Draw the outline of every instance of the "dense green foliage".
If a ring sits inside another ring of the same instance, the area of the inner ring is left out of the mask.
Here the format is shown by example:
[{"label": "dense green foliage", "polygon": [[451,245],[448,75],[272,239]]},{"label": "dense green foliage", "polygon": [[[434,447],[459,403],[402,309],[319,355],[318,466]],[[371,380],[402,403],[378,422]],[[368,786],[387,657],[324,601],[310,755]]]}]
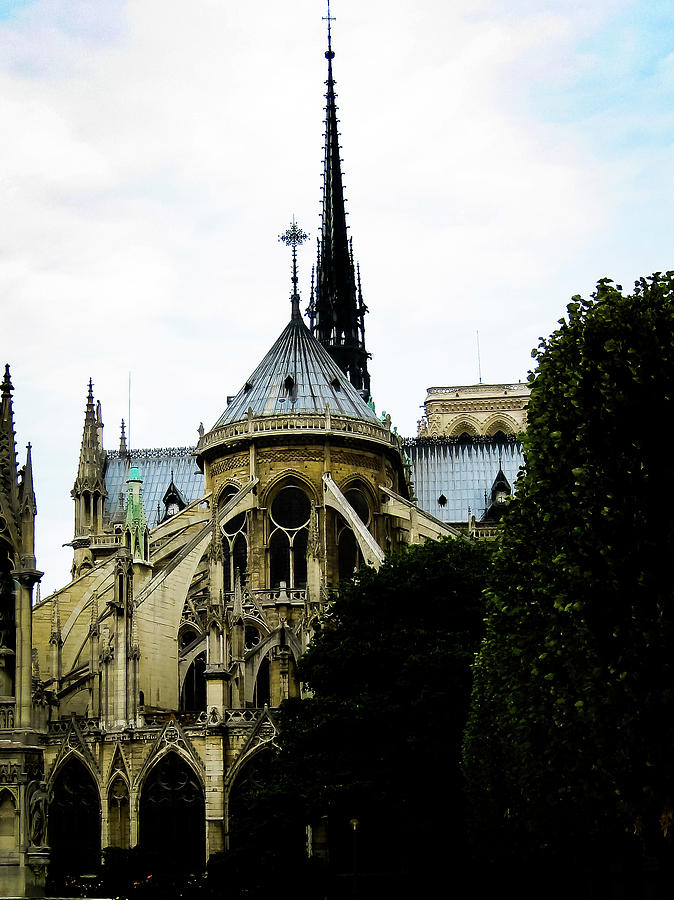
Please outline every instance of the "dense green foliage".
[{"label": "dense green foliage", "polygon": [[[274,760],[269,784],[245,804],[252,821],[272,822],[277,847],[279,833],[287,839],[298,826],[312,822],[317,830],[326,822],[332,872],[352,872],[354,841],[352,820],[357,819],[357,867],[363,878],[379,878],[362,890],[394,896],[391,875],[409,873],[417,885],[457,855],[463,832],[459,761],[461,738],[470,695],[471,667],[482,634],[483,604],[481,595],[491,547],[460,539],[414,546],[386,561],[378,572],[364,568],[353,581],[343,584],[309,650],[299,662],[299,676],[313,692],[311,699],[285,701],[280,710],[280,751]],[[276,818],[280,810],[285,826]]]},{"label": "dense green foliage", "polygon": [[558,329],[533,352],[539,366],[531,379],[528,432],[525,439],[526,473],[508,510],[489,585],[485,638],[476,664],[473,703],[464,752],[476,829],[482,848],[517,847],[519,852],[553,851],[566,856],[603,845],[612,852],[646,843],[651,854],[672,807],[674,770],[670,758],[674,741],[674,607],[669,555],[674,544],[674,522],[668,504],[674,460],[666,429],[674,407],[674,272],[640,280],[630,296],[604,279],[590,301],[575,297]]}]

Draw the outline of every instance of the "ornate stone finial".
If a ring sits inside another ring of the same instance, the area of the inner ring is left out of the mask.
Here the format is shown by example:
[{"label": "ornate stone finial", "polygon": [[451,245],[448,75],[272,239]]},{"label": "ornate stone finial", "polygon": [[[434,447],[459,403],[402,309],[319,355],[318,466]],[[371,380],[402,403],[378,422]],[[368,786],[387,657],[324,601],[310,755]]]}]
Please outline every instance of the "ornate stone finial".
[{"label": "ornate stone finial", "polygon": [[233,606],[233,623],[236,624],[243,622],[243,594],[241,582],[241,576],[238,566],[235,570],[234,599]]},{"label": "ornate stone finial", "polygon": [[13,386],[11,382],[10,371],[10,365],[6,363],[4,376],[1,389],[3,398],[9,398],[13,390]]},{"label": "ornate stone finial", "polygon": [[98,636],[100,632],[98,619],[99,615],[98,592],[94,590],[92,598],[92,602],[90,624],[90,628],[89,630],[90,636]]},{"label": "ornate stone finial", "polygon": [[57,646],[62,644],[61,622],[60,615],[60,611],[58,601],[58,596],[55,596],[52,607],[51,630],[49,643]]},{"label": "ornate stone finial", "polygon": [[127,448],[125,428],[125,422],[123,418],[121,421],[121,430],[120,443],[119,450],[120,456],[126,456],[128,452]]},{"label": "ornate stone finial", "polygon": [[318,514],[315,503],[312,500],[311,506],[306,555],[313,558],[318,559],[320,555],[320,539],[318,523]]},{"label": "ornate stone finial", "polygon": [[219,529],[217,504],[212,504],[211,527],[211,531],[210,560],[216,563],[224,561],[224,556],[222,542],[222,536]]},{"label": "ornate stone finial", "polygon": [[292,223],[287,230],[278,237],[279,241],[292,248],[292,290],[291,294],[292,312],[291,318],[295,319],[300,318],[299,299],[297,269],[297,247],[301,245],[304,241],[308,239],[309,235],[298,226],[293,215]]},{"label": "ornate stone finial", "polygon": [[131,609],[131,621],[130,650],[128,655],[130,659],[140,659],[140,649],[138,632],[137,619],[135,612],[135,605]]},{"label": "ornate stone finial", "polygon": [[88,383],[87,398],[85,412],[85,424],[95,422],[95,413],[93,389],[93,382],[91,376]]}]

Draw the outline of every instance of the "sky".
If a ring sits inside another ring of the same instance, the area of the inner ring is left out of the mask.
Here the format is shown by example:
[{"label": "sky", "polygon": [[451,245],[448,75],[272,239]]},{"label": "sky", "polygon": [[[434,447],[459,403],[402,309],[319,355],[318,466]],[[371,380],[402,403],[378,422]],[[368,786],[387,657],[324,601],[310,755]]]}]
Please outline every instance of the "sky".
[{"label": "sky", "polygon": [[[135,448],[193,445],[200,421],[209,429],[283,328],[290,315],[290,253],[277,239],[294,215],[312,239],[299,251],[300,285],[305,306],[320,221],[326,45],[324,0],[259,0],[254,4],[208,0],[0,0],[0,362],[11,364],[19,462],[31,440],[38,506],[37,565],[44,570],[42,597],[68,580],[73,529],[72,487],[77,467],[88,379],[102,405],[105,447],[115,449],[131,397],[130,443]],[[599,278],[609,276],[627,288],[641,275],[674,268],[672,244],[674,109],[674,6],[660,0],[596,0],[591,4],[559,0],[423,0],[402,4],[373,0],[333,0],[333,45],[349,223],[367,305],[366,334],[374,399],[403,434],[412,436],[429,386],[526,380],[533,348],[555,328],[573,294],[588,296]]]}]

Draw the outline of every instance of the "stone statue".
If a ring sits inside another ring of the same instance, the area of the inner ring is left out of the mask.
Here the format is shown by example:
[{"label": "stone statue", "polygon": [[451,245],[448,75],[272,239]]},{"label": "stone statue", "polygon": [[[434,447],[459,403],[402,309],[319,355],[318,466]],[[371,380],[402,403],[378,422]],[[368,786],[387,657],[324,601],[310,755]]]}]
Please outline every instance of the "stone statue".
[{"label": "stone statue", "polygon": [[40,847],[46,845],[47,819],[47,808],[48,796],[45,782],[40,782],[38,786],[31,795],[29,806],[29,821],[30,841],[31,845]]}]

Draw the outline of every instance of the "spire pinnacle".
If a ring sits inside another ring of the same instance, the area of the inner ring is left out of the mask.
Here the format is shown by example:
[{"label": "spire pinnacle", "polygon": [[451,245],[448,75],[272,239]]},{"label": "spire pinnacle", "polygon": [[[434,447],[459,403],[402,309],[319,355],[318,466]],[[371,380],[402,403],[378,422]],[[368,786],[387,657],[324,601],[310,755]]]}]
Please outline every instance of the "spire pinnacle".
[{"label": "spire pinnacle", "polygon": [[10,368],[9,364],[6,364],[5,371],[2,383],[2,396],[3,400],[9,398],[13,390],[13,386],[11,382],[10,372]]},{"label": "spire pinnacle", "polygon": [[121,421],[121,431],[119,451],[120,456],[126,456],[128,452],[127,448],[125,428],[125,422],[123,418]]},{"label": "spire pinnacle", "polygon": [[299,303],[300,298],[298,288],[297,263],[297,246],[299,246],[308,238],[308,234],[303,231],[297,224],[294,215],[291,224],[285,232],[279,235],[278,240],[283,243],[292,248],[292,283],[291,302],[292,306],[291,319],[297,319],[301,318]]},{"label": "spire pinnacle", "polygon": [[19,510],[18,467],[16,450],[12,396],[13,386],[11,381],[9,364],[6,364],[0,391],[0,516],[10,524],[10,532],[18,541],[17,532]]},{"label": "spire pinnacle", "polygon": [[341,164],[335,86],[332,64],[335,54],[332,48],[331,25],[333,21],[328,4],[328,46],[325,55],[328,65],[325,117],[325,151],[324,160],[322,228],[316,277],[315,297],[310,309],[310,319],[312,332],[347,376],[355,388],[367,399],[370,393],[370,379],[367,367],[368,354],[365,348],[364,333],[364,305],[360,302],[353,257],[348,234]]},{"label": "spire pinnacle", "polygon": [[89,377],[87,399],[85,410],[85,424],[93,423],[95,420],[94,404],[93,385],[92,377]]},{"label": "spire pinnacle", "polygon": [[26,449],[26,461],[25,465],[22,469],[22,475],[20,489],[22,509],[27,509],[34,516],[37,511],[34,489],[33,479],[32,458],[32,444],[29,442]]},{"label": "spire pinnacle", "polygon": [[329,61],[333,59],[335,55],[332,49],[331,40],[331,25],[332,21],[335,21],[335,18],[331,16],[330,11],[330,0],[327,0],[327,16],[323,17],[323,21],[327,21],[328,50],[326,51],[325,56]]}]

